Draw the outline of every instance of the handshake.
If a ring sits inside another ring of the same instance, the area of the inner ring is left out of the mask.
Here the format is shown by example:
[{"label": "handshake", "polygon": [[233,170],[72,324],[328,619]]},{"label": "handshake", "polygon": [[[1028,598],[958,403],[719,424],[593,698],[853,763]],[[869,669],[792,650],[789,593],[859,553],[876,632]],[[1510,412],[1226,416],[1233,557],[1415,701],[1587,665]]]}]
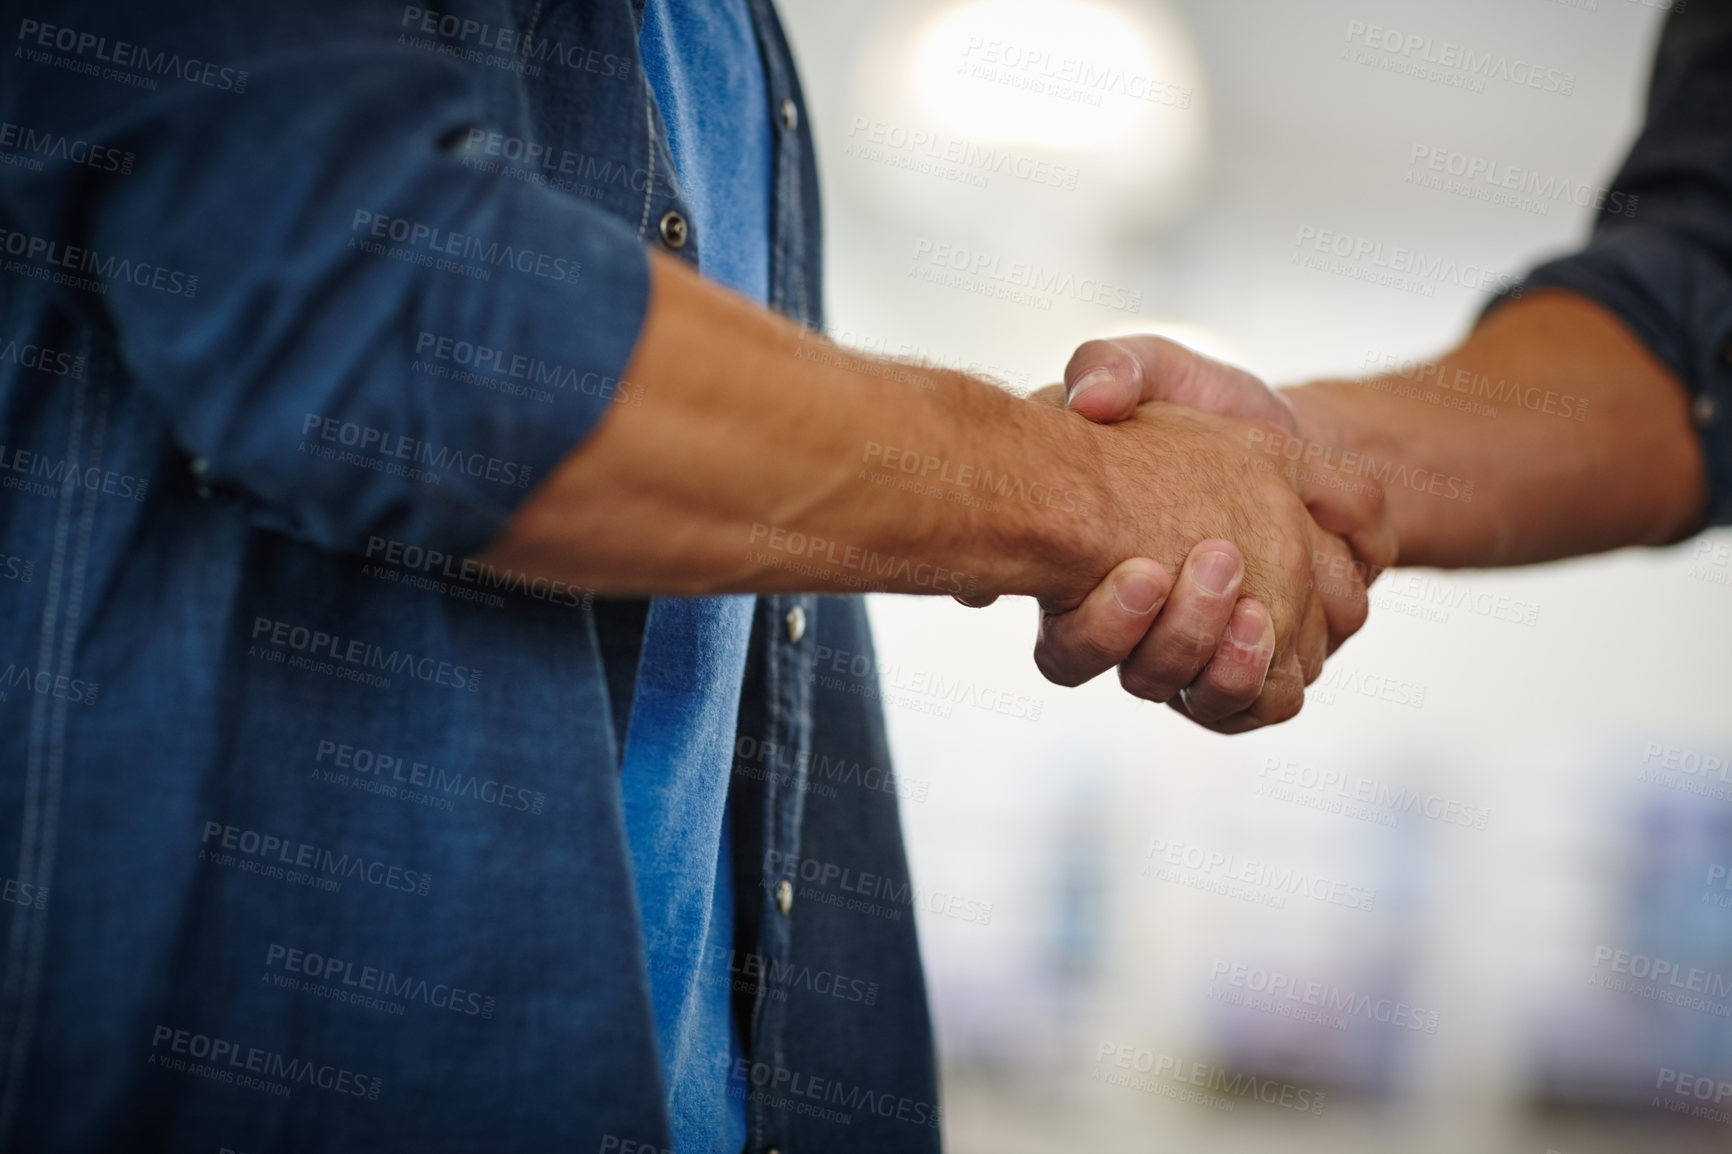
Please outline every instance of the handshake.
[{"label": "handshake", "polygon": [[[1381,485],[1326,450],[1291,401],[1252,376],[1156,336],[1087,342],[1066,368],[1065,384],[1040,391],[1031,399],[1112,427],[1097,462],[1106,478],[1111,525],[1100,543],[1121,560],[1085,595],[1045,596],[1034,656],[1044,676],[1060,685],[1076,686],[1116,666],[1123,687],[1138,698],[1166,703],[1195,722],[1222,733],[1242,732],[1294,717],[1327,656],[1363,625],[1368,611],[1367,586],[1396,559],[1397,546]],[[958,598],[975,606],[995,598]]]},{"label": "handshake", "polygon": [[[1125,689],[1227,734],[1292,718],[1327,657],[1365,622],[1370,583],[1399,557],[1408,564],[1447,567],[1517,566],[1632,545],[1670,544],[1699,530],[1707,514],[1707,488],[1688,395],[1604,308],[1566,293],[1541,293],[1500,306],[1425,372],[1434,382],[1520,381],[1524,400],[1497,411],[1498,420],[1412,397],[1401,377],[1316,381],[1277,394],[1251,375],[1152,335],[1088,342],[1068,362],[1064,384],[1025,400],[961,373],[855,354],[702,283],[696,275],[658,260],[654,307],[626,375],[656,397],[655,404],[615,406],[604,428],[521,507],[486,559],[620,596],[849,592],[952,593],[973,606],[1010,594],[1036,597],[1043,611],[1034,657],[1050,681],[1076,686],[1116,666]],[[959,501],[960,475],[947,488],[916,483],[964,459],[968,478],[1032,478],[1063,500]],[[842,558],[813,558],[775,544],[795,539],[840,545]],[[1595,420],[1566,419],[1557,396]],[[929,575],[939,570],[961,579],[937,588]]]},{"label": "handshake", "polygon": [[[962,373],[857,354],[724,293],[668,260],[654,263],[656,300],[625,376],[655,402],[613,407],[602,429],[527,501],[484,560],[621,596],[849,592],[948,593],[973,606],[1007,595],[1032,595],[1043,608],[1034,658],[1047,679],[1076,686],[1116,666],[1125,689],[1226,734],[1292,718],[1328,656],[1365,622],[1370,582],[1397,558],[1397,525],[1413,526],[1411,494],[1381,487],[1388,459],[1435,461],[1385,434],[1402,414],[1365,419],[1366,391],[1340,381],[1276,393],[1252,376],[1152,335],[1088,342],[1074,353],[1060,387],[1023,399]],[[1409,552],[1429,560],[1422,533]]]}]

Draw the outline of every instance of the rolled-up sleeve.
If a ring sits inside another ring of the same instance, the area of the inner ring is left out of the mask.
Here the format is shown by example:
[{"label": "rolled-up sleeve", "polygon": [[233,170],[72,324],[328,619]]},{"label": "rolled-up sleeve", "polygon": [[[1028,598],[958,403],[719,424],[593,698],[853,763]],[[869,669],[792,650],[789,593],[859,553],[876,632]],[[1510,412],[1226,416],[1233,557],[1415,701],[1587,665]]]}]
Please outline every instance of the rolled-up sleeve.
[{"label": "rolled-up sleeve", "polygon": [[581,200],[514,177],[508,166],[477,164],[467,150],[500,124],[464,68],[432,54],[354,41],[261,57],[246,71],[244,92],[190,84],[116,98],[93,79],[55,78],[23,99],[42,119],[82,105],[85,130],[138,157],[125,178],[87,172],[53,186],[13,186],[19,226],[71,280],[68,298],[99,307],[130,378],[151,396],[205,486],[241,497],[256,522],[334,550],[357,550],[382,535],[460,554],[483,547],[562,457],[577,447],[631,387],[619,385],[649,302],[647,255],[635,231]]},{"label": "rolled-up sleeve", "polygon": [[1589,243],[1581,251],[1535,268],[1510,296],[1549,289],[1567,290],[1597,301],[1616,315],[1692,393],[1692,411],[1704,449],[1711,489],[1711,519],[1718,524],[1732,524],[1732,3],[1693,3],[1670,16],[1660,41],[1643,131],[1613,184],[1614,196],[1604,205]]}]

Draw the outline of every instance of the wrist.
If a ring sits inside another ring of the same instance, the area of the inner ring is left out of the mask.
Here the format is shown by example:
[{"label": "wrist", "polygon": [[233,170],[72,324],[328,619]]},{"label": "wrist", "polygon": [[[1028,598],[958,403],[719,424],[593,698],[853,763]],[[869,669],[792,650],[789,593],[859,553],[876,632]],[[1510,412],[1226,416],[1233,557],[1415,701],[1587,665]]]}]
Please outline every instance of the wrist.
[{"label": "wrist", "polygon": [[1379,381],[1321,380],[1283,390],[1298,418],[1301,438],[1356,457],[1359,480],[1380,484],[1399,548],[1400,564],[1425,564],[1435,561],[1436,543],[1457,500],[1442,500],[1426,485],[1415,489],[1415,483],[1429,478],[1432,483],[1447,472],[1446,482],[1471,500],[1472,482],[1440,468],[1429,446],[1404,424],[1410,402],[1403,398],[1393,402]]},{"label": "wrist", "polygon": [[1078,604],[1121,557],[1114,554],[1115,526],[1122,524],[1118,495],[1111,484],[1100,451],[1101,428],[1074,413],[1006,396],[1007,437],[1003,440],[1019,457],[1007,487],[1012,493],[1025,494],[1026,500],[1002,502],[995,522],[1002,528],[993,545],[997,557],[987,563],[1002,566],[1003,592],[1035,597],[1050,609],[1063,610]]}]

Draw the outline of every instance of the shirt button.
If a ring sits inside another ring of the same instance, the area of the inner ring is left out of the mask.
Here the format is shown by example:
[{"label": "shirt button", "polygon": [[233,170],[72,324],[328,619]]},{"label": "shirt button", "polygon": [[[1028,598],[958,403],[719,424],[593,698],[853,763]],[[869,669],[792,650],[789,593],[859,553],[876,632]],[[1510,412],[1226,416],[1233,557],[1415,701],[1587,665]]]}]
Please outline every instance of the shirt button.
[{"label": "shirt button", "polygon": [[793,899],[793,888],[790,882],[785,879],[777,883],[775,890],[775,899],[777,907],[780,913],[785,916],[789,914]]},{"label": "shirt button", "polygon": [[797,128],[799,123],[799,110],[797,104],[791,98],[783,100],[780,107],[780,114],[781,122],[785,129],[791,132]]},{"label": "shirt button", "polygon": [[680,249],[686,244],[688,237],[688,227],[686,219],[679,212],[671,211],[663,216],[659,223],[660,236],[666,246],[671,249]]},{"label": "shirt button", "polygon": [[796,644],[800,642],[806,631],[807,622],[805,612],[801,606],[797,605],[789,610],[785,617],[786,634],[789,642]]},{"label": "shirt button", "polygon": [[1699,428],[1704,428],[1714,424],[1717,419],[1719,406],[1715,397],[1705,394],[1695,398],[1692,404],[1691,409],[1694,422]]}]

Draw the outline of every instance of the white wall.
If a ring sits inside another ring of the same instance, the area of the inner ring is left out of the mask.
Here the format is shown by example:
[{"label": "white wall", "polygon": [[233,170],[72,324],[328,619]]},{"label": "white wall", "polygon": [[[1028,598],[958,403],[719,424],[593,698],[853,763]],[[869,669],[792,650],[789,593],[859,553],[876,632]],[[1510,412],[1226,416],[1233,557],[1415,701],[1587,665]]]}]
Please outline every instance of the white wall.
[{"label": "white wall", "polygon": [[[948,1138],[956,1151],[1261,1150],[1605,1150],[1652,1149],[1696,1149],[1654,1120],[1536,1122],[1523,1108],[1541,1081],[1603,1070],[1611,1086],[1640,1085],[1660,1068],[1727,1060],[1725,1019],[1590,989],[1596,946],[1642,946],[1732,974],[1732,911],[1701,903],[1703,877],[1725,847],[1732,802],[1696,798],[1640,779],[1648,742],[1732,753],[1728,696],[1732,569],[1693,562],[1695,544],[1515,571],[1431,575],[1384,591],[1370,625],[1335,659],[1334,683],[1290,726],[1226,740],[1121,695],[1109,677],[1078,691],[1047,686],[1029,663],[1034,607],[1021,601],[972,612],[947,601],[876,597],[871,605],[891,689],[890,724],[900,773],[930,788],[904,810],[917,883],[993,906],[990,925],[928,915],[921,923],[947,1075]],[[1182,333],[1277,381],[1359,370],[1369,352],[1424,356],[1460,335],[1486,297],[1455,282],[1406,292],[1292,264],[1301,229],[1330,229],[1510,274],[1584,236],[1592,211],[1553,201],[1542,214],[1409,184],[1415,146],[1446,148],[1591,187],[1608,182],[1633,134],[1661,12],[1630,0],[1601,0],[1590,10],[1546,0],[1197,0],[1171,7],[1123,0],[1131,19],[1189,29],[1193,48],[1169,37],[1166,68],[1196,67],[1192,106],[1140,121],[1149,149],[1189,148],[1193,167],[1168,184],[1145,172],[1150,211],[1120,211],[1138,188],[1113,158],[1087,157],[1071,194],[996,176],[982,189],[861,157],[861,119],[944,133],[920,117],[894,64],[915,50],[908,31],[940,4],[782,0],[812,104],[825,186],[832,328],[853,341],[987,370],[1023,389],[1054,381],[1077,340],[1141,328]],[[1208,995],[1218,962],[1384,994],[1436,1014],[1435,1035],[1350,1020],[1346,1031],[1293,1028],[1290,1019],[1224,1008]],[[1101,1043],[1259,1072],[1329,1095],[1323,1115],[1182,1102],[1092,1080]],[[1042,309],[912,279],[919,242],[956,244],[1136,288],[1143,302],[1134,313],[1058,298]],[[1293,896],[1277,909],[1140,876],[1151,838],[1299,869],[1378,892],[1370,912]],[[1490,80],[1476,93],[1342,58],[1354,21],[1467,45],[1572,74],[1570,95]],[[1394,829],[1258,794],[1271,760],[1426,793],[1491,814],[1483,831],[1406,815]],[[936,674],[1038,721],[954,702],[938,717],[930,695],[894,696]],[[1424,700],[1418,708],[1363,696],[1375,683]],[[1642,909],[1687,910],[1656,924]]]}]

